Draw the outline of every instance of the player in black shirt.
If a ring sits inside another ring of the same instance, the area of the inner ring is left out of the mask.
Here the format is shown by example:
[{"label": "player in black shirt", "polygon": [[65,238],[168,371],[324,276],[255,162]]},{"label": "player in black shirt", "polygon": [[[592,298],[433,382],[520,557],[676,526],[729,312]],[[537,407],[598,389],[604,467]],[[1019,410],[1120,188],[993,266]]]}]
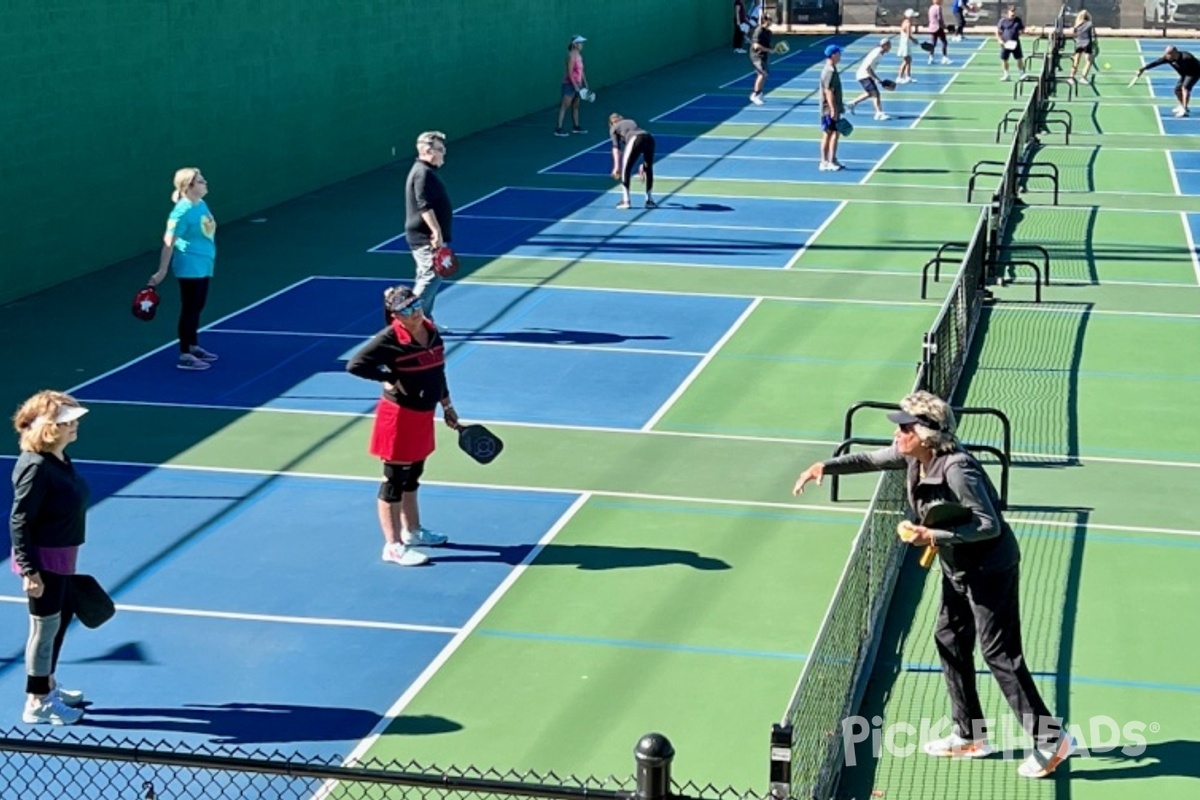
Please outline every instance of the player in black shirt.
[{"label": "player in black shirt", "polygon": [[1179,75],[1179,80],[1174,89],[1174,94],[1180,105],[1175,108],[1172,113],[1175,117],[1189,117],[1189,104],[1192,90],[1200,78],[1200,61],[1191,53],[1187,51],[1182,51],[1173,46],[1167,46],[1162,57],[1146,64],[1137,71],[1138,78],[1147,70],[1166,64],[1170,65]]},{"label": "player in black shirt", "polygon": [[612,177],[622,183],[623,199],[618,205],[619,209],[630,209],[630,184],[634,166],[640,157],[642,161],[638,173],[645,183],[646,208],[656,208],[657,205],[652,196],[654,177],[653,172],[656,142],[653,135],[639,127],[634,120],[624,118],[618,113],[613,112],[609,119],[609,130],[612,143],[613,168]]},{"label": "player in black shirt", "polygon": [[405,193],[406,211],[405,234],[416,265],[414,292],[421,299],[425,317],[433,320],[436,295],[442,279],[434,269],[434,257],[437,250],[452,241],[453,207],[447,191],[437,172],[444,163],[446,155],[445,133],[427,130],[419,135],[416,145],[418,155],[406,179]]}]

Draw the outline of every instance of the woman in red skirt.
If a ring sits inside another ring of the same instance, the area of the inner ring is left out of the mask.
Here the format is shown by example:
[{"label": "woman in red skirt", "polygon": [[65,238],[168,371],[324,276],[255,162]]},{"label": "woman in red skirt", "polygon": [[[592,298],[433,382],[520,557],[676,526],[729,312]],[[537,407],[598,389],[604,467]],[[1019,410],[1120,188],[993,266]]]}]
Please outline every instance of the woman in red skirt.
[{"label": "woman in red skirt", "polygon": [[350,359],[346,369],[355,376],[383,383],[383,394],[377,405],[369,451],[383,461],[383,480],[378,495],[378,513],[385,541],[382,557],[385,561],[411,567],[427,563],[429,559],[414,547],[444,545],[448,538],[421,526],[417,493],[426,458],[435,450],[434,413],[440,402],[447,426],[458,429],[458,417],[452,405],[446,380],[444,344],[436,326],[423,315],[420,298],[404,286],[388,289],[384,297],[384,314],[387,326]]}]

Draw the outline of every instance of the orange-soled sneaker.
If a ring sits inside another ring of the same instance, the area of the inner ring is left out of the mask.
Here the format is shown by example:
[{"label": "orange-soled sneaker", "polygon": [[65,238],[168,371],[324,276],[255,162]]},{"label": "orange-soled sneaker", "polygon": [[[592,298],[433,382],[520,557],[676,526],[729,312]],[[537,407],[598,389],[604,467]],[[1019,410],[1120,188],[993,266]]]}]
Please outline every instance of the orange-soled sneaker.
[{"label": "orange-soled sneaker", "polygon": [[928,742],[923,747],[925,753],[932,756],[962,759],[986,757],[994,752],[994,748],[983,739],[977,740],[969,740],[962,737],[955,732],[946,737]]},{"label": "orange-soled sneaker", "polygon": [[1036,747],[1031,754],[1019,767],[1018,774],[1023,777],[1030,778],[1043,778],[1052,774],[1076,749],[1076,742],[1072,736],[1064,732],[1060,739],[1051,745]]}]

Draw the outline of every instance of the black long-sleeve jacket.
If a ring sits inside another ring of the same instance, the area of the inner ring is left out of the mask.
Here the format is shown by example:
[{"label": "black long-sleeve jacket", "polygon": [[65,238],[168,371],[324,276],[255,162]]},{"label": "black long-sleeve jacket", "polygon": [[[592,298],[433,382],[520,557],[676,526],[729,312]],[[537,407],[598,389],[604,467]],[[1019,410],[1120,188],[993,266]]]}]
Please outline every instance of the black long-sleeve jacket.
[{"label": "black long-sleeve jacket", "polygon": [[934,541],[938,548],[943,571],[953,577],[960,577],[968,571],[999,572],[1016,566],[1020,560],[1019,545],[1010,527],[997,509],[1001,502],[982,467],[975,458],[962,449],[935,455],[925,475],[921,476],[921,465],[917,459],[902,455],[892,446],[878,450],[849,454],[823,462],[826,474],[849,474],[888,470],[906,470],[909,502],[919,522],[933,505],[940,502],[956,502],[972,510],[974,516],[970,522],[951,530],[933,530]]},{"label": "black long-sleeve jacket", "polygon": [[427,346],[423,347],[414,340],[403,327],[396,322],[381,331],[353,356],[347,364],[347,371],[358,377],[383,383],[385,397],[403,407],[419,411],[433,411],[439,402],[450,396],[445,374],[445,358],[444,343],[434,324],[426,320],[424,324],[429,337]]}]

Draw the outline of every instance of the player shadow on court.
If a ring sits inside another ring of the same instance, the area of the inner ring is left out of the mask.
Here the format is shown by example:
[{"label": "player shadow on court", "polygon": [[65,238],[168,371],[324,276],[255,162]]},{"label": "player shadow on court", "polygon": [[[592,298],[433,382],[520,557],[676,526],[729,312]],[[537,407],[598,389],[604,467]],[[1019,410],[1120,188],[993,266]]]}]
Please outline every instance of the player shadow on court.
[{"label": "player shadow on court", "polygon": [[1072,769],[1069,776],[1072,781],[1108,781],[1173,777],[1200,779],[1200,742],[1188,740],[1173,740],[1146,744],[1144,752],[1137,755],[1124,755],[1119,749],[1110,753],[1095,752],[1086,762],[1089,766],[1096,763],[1104,764],[1104,768]]},{"label": "player shadow on court", "polygon": [[[702,555],[694,551],[654,547],[623,547],[606,545],[566,544],[549,543],[539,553],[531,566],[573,566],[580,570],[593,571],[678,565],[704,571],[730,570],[732,565],[721,559]],[[429,553],[431,564],[446,563],[496,562],[512,565],[517,565],[523,562],[532,549],[532,545],[495,546],[450,543]]]},{"label": "player shadow on court", "polygon": [[[365,709],[258,703],[228,703],[219,705],[189,704],[173,707],[90,707],[79,727],[109,731],[166,732],[205,736],[212,745],[230,745],[289,744],[299,742],[356,741],[367,735],[379,722],[381,715]],[[437,715],[412,715],[399,717],[388,730],[401,735],[433,735],[462,730],[462,724]]]},{"label": "player shadow on court", "polygon": [[452,333],[447,335],[457,343],[486,342],[495,342],[515,344],[554,345],[594,345],[619,344],[634,341],[666,341],[672,338],[666,335],[627,335],[603,331],[570,330],[546,328],[529,328],[516,331],[475,331],[458,334]]}]

